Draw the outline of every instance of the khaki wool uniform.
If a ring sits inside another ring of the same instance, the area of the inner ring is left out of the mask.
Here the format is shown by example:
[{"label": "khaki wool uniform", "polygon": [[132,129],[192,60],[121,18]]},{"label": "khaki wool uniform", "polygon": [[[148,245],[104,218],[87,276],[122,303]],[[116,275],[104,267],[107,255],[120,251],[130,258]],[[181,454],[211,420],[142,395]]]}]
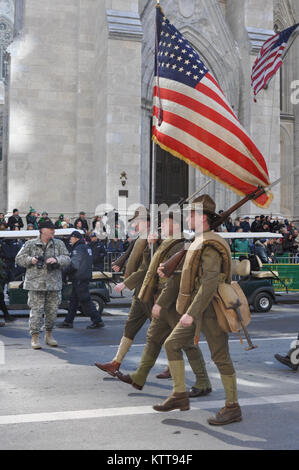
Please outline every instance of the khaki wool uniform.
[{"label": "khaki wool uniform", "polygon": [[[198,269],[195,275],[195,280],[194,284],[191,288],[191,297],[187,311],[181,311],[179,307],[179,297],[184,302],[182,291],[182,283],[181,281],[180,293],[177,304],[177,307],[180,313],[186,313],[193,317],[194,321],[192,325],[188,327],[184,327],[179,324],[176,326],[165,342],[165,348],[174,385],[174,392],[179,393],[186,392],[184,363],[182,351],[187,344],[199,335],[199,331],[203,332],[206,338],[211,353],[211,357],[219,370],[226,395],[226,402],[237,403],[237,396],[236,377],[234,367],[229,353],[228,336],[220,327],[217,320],[216,314],[211,302],[216,292],[219,283],[219,279],[223,278],[223,256],[215,246],[207,244],[201,252]],[[192,266],[187,266],[188,270],[192,269]],[[214,238],[218,236],[220,238],[217,234],[213,234]]]},{"label": "khaki wool uniform", "polygon": [[[57,315],[57,310],[61,300],[62,280],[62,269],[66,267],[70,264],[70,255],[63,242],[57,239],[50,240],[47,245],[44,245],[39,236],[36,240],[28,240],[16,256],[16,264],[27,269],[23,288],[28,291],[28,304],[30,308],[29,326],[31,335],[40,333],[42,324],[42,316],[45,315],[45,327],[46,331],[52,331]],[[52,269],[48,267],[44,261],[43,265],[41,269],[32,264],[32,258],[43,256],[44,260],[53,257],[57,259],[59,267]]]},{"label": "khaki wool uniform", "polygon": [[[124,357],[128,351],[136,335],[145,323],[145,322],[151,318],[151,311],[152,305],[142,302],[137,298],[150,263],[151,254],[150,249],[146,240],[137,239],[134,247],[128,261],[126,270],[124,283],[129,290],[134,290],[131,307],[129,313],[125,326],[123,336],[116,355],[113,361],[120,363],[122,363]],[[134,271],[128,273],[128,266],[134,266]]]},{"label": "khaki wool uniform", "polygon": [[[160,277],[156,274],[154,279],[155,283],[154,291],[155,293],[155,303],[162,307],[159,319],[153,318],[147,333],[146,345],[137,371],[130,375],[134,383],[143,386],[151,369],[154,365],[165,341],[177,324],[180,318],[176,310],[176,301],[179,290],[181,273],[178,272],[170,278],[165,279]],[[199,389],[206,389],[212,387],[207,374],[204,360],[200,349],[191,340],[188,345],[184,345],[183,349],[187,356],[191,367],[196,377],[196,382],[194,386]],[[180,240],[173,241],[173,237],[168,237],[160,246],[153,258],[149,271],[150,272],[152,265],[155,265],[156,258],[160,258],[159,263],[166,262],[169,258],[182,249],[184,245],[184,241]],[[142,291],[146,291],[147,285],[147,276],[142,287]],[[172,242],[173,246],[169,249],[166,248]]]}]

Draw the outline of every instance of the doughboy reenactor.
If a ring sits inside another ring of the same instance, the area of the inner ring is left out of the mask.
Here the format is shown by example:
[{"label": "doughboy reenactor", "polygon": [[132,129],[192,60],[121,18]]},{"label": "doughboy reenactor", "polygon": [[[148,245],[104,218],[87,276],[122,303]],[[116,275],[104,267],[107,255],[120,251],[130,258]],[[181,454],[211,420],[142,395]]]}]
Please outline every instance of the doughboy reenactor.
[{"label": "doughboy reenactor", "polygon": [[[147,333],[146,345],[141,358],[138,369],[135,372],[128,375],[123,375],[120,371],[116,372],[117,377],[122,381],[131,385],[135,388],[141,390],[145,383],[150,370],[154,366],[165,341],[178,322],[180,317],[176,310],[176,301],[179,290],[181,274],[179,270],[170,278],[163,279],[158,276],[157,270],[161,263],[165,262],[172,256],[183,248],[184,244],[184,240],[181,232],[181,213],[171,213],[164,216],[161,225],[161,234],[164,240],[154,254],[139,294],[139,299],[144,302],[150,303],[154,303],[152,311],[152,320]],[[196,383],[189,391],[189,396],[194,397],[203,396],[211,393],[211,386],[206,369],[204,360],[200,348],[191,341],[184,349],[191,367],[196,377]]]},{"label": "doughboy reenactor", "polygon": [[129,350],[136,335],[145,323],[151,316],[151,305],[144,303],[139,300],[138,295],[150,263],[151,252],[147,239],[150,226],[150,213],[144,208],[140,208],[135,211],[134,217],[128,220],[130,222],[134,221],[136,225],[136,230],[140,235],[136,241],[127,263],[124,277],[124,281],[116,286],[116,290],[120,292],[126,287],[134,291],[130,311],[125,326],[122,338],[116,355],[111,362],[105,363],[96,362],[95,366],[113,376],[119,368],[125,356]]},{"label": "doughboy reenactor", "polygon": [[52,332],[57,314],[57,310],[61,300],[62,280],[62,270],[70,264],[70,257],[64,243],[60,240],[54,238],[55,229],[52,221],[44,221],[40,226],[40,236],[36,239],[28,240],[16,256],[16,264],[27,269],[23,288],[28,291],[28,304],[30,308],[30,313],[29,324],[31,337],[31,344],[33,349],[40,349],[39,336],[41,330],[42,316],[45,315],[45,343],[53,347],[57,346],[57,342],[52,336]]},{"label": "doughboy reenactor", "polygon": [[179,322],[167,339],[164,344],[173,381],[173,393],[164,402],[153,407],[157,411],[168,411],[176,409],[185,410],[189,408],[189,397],[186,391],[184,362],[182,351],[191,341],[198,342],[200,330],[204,333],[210,350],[212,359],[218,368],[224,388],[226,398],[225,407],[220,410],[216,416],[208,419],[210,425],[224,425],[243,419],[238,401],[236,378],[235,370],[229,353],[228,340],[228,334],[221,329],[217,321],[216,313],[212,305],[212,301],[217,289],[219,282],[231,283],[231,254],[228,244],[216,233],[211,232],[210,227],[215,214],[215,202],[207,195],[203,195],[192,202],[187,221],[190,229],[195,230],[196,238],[189,248],[184,262],[176,308],[182,316]]}]

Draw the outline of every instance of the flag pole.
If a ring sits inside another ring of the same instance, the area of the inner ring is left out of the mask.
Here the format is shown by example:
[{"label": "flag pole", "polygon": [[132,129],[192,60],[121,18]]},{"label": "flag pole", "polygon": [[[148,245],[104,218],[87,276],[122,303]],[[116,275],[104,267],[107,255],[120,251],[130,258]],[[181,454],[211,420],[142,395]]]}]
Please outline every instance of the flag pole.
[{"label": "flag pole", "polygon": [[[157,151],[157,146],[153,139],[152,144],[152,175],[151,179],[152,181],[151,196],[151,200],[150,221],[151,219],[150,226],[150,233],[153,234],[154,230],[155,214],[156,192],[156,173]],[[157,30],[156,19],[155,21],[155,59],[156,61],[157,53]],[[156,4],[156,8],[160,7],[160,0],[155,0]],[[154,247],[152,243],[151,248],[151,258],[153,257],[153,253]]]},{"label": "flag pole", "polygon": [[284,61],[290,50],[293,44],[297,38],[299,34],[299,25],[298,28],[293,32],[294,36],[292,40],[291,41],[291,42],[286,49],[283,55],[282,56],[282,60]]}]

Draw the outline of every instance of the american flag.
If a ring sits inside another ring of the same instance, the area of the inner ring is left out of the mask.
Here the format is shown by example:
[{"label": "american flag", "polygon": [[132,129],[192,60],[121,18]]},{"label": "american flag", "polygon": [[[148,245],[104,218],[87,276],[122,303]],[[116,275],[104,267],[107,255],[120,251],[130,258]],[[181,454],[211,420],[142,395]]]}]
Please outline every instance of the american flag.
[{"label": "american flag", "polygon": [[[167,20],[161,8],[157,6],[156,31],[156,58],[153,113],[153,139],[161,147],[173,155],[196,167],[203,173],[215,179],[242,196],[250,194],[260,186],[265,188],[270,184],[268,172],[264,158],[238,120],[216,80],[201,59],[196,51],[176,28]],[[268,207],[273,197],[271,193],[267,192],[254,201],[259,207]]]},{"label": "american flag", "polygon": [[272,77],[282,65],[282,55],[286,47],[287,43],[294,31],[298,28],[299,24],[298,23],[271,37],[264,43],[257,57],[253,66],[251,80],[252,78],[252,86],[255,96],[264,88]]}]

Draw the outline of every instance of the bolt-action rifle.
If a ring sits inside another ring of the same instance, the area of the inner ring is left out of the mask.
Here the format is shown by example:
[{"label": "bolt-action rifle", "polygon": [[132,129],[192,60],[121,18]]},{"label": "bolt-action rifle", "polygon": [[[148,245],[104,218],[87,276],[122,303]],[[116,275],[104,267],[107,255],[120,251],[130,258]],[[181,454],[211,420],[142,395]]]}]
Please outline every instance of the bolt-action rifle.
[{"label": "bolt-action rifle", "polygon": [[[139,237],[138,237],[132,241],[125,252],[118,258],[112,263],[112,270],[115,267],[120,268],[116,271],[121,272],[122,272],[127,261],[133,249],[136,242]],[[189,197],[181,199],[177,204],[181,207],[195,197],[209,184],[211,184],[209,180],[206,184]]]},{"label": "bolt-action rifle", "polygon": [[[214,230],[222,224],[223,224],[226,219],[234,212],[246,203],[251,200],[256,199],[266,192],[266,188],[259,187],[254,191],[245,197],[229,209],[221,214],[217,214],[211,224],[211,230]],[[188,250],[188,247],[184,247],[183,249],[178,252],[174,255],[162,265],[163,271],[166,276],[169,277],[174,273],[177,267],[184,258]],[[189,240],[190,245],[194,239]]]}]

